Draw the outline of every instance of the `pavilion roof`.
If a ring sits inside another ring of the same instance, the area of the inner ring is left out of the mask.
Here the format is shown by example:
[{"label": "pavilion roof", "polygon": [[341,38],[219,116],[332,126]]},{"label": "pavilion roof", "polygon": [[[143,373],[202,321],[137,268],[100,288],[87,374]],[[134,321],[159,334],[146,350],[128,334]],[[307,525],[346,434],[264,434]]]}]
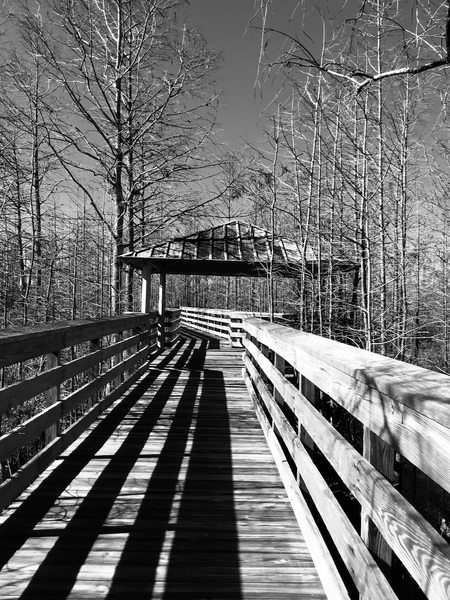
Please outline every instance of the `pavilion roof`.
[{"label": "pavilion roof", "polygon": [[[272,234],[264,229],[238,221],[233,221],[185,236],[127,253],[121,256],[121,260],[141,270],[145,264],[151,263],[152,270],[178,274],[229,275],[262,276],[267,274],[272,250]],[[273,236],[273,266],[276,273],[285,277],[296,277],[302,264],[304,263],[301,245],[296,241],[280,236]],[[313,270],[317,260],[311,249],[307,249],[305,268]]]}]

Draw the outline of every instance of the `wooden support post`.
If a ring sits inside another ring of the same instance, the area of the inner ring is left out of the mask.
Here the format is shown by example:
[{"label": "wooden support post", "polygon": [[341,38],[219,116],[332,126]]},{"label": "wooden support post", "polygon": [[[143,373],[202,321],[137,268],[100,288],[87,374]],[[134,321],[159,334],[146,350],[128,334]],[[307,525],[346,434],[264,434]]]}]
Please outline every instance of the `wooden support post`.
[{"label": "wooden support post", "polygon": [[141,312],[145,313],[150,312],[151,308],[151,287],[152,263],[145,263],[142,272],[141,302]]},{"label": "wooden support post", "polygon": [[[60,384],[49,389],[45,393],[45,400],[46,406],[51,406],[60,400]],[[61,364],[61,354],[59,350],[58,351],[46,354],[46,369],[48,370],[56,367]],[[60,433],[60,423],[56,422],[45,430],[45,445],[47,445],[55,439]]]},{"label": "wooden support post", "polygon": [[[395,451],[391,446],[382,440],[368,428],[364,426],[363,445],[363,455],[371,464],[391,482],[394,480]],[[380,566],[388,580],[391,574],[392,560],[392,550],[381,535],[370,519],[366,512],[362,509],[361,514],[361,537],[368,548],[377,558]]]},{"label": "wooden support post", "polygon": [[[94,380],[98,378],[100,373],[100,365],[101,364],[97,363],[89,369],[89,374],[91,379]],[[90,352],[93,353],[97,351],[101,348],[101,338],[97,338],[90,341],[89,344],[90,348]],[[88,403],[89,406],[92,406],[99,401],[99,392],[96,392],[91,398]]]},{"label": "wooden support post", "polygon": [[[122,382],[124,377],[124,373],[122,371],[113,381],[113,389],[117,388]],[[120,352],[113,357],[113,365],[117,365],[123,361],[124,355],[123,357],[123,352]],[[121,342],[124,338],[124,333],[125,332],[121,331],[115,334],[115,342]]]},{"label": "wooden support post", "polygon": [[[106,397],[123,382],[123,371],[115,378],[106,385],[105,392]],[[123,359],[123,352],[118,352],[120,353],[114,355],[111,359],[111,367],[118,365]],[[122,341],[124,337],[123,331],[119,331],[112,336],[112,344]]]},{"label": "wooden support post", "polygon": [[229,330],[230,342],[232,347],[243,347],[243,321],[246,317],[245,313],[237,312],[230,312]]},{"label": "wooden support post", "polygon": [[[136,353],[137,349],[137,345],[136,345],[127,349],[124,354],[124,358],[126,359]],[[132,366],[131,369],[126,369],[123,374],[123,381],[126,381],[132,374]],[[134,327],[132,330],[127,330],[129,331],[124,332],[124,338],[130,337],[137,333],[137,331]]]},{"label": "wooden support post", "polygon": [[[267,346],[261,342],[258,342],[257,346],[263,355],[270,360],[271,360],[271,356],[270,355],[271,352]],[[265,384],[269,387],[270,391],[271,393],[272,391],[272,384],[268,378],[265,372],[260,365],[259,367],[258,365],[258,370]]]},{"label": "wooden support post", "polygon": [[233,330],[232,332],[233,326],[233,313],[230,312],[228,315],[228,340],[231,347],[233,346]]},{"label": "wooden support post", "polygon": [[[297,372],[299,389],[301,393],[311,404],[316,405],[316,386],[299,372]],[[314,459],[314,455],[316,446],[312,438],[305,429],[300,420],[298,423],[298,436],[303,445],[310,450],[310,454]],[[297,482],[301,491],[308,492],[307,488],[298,472],[297,473]]]},{"label": "wooden support post", "polygon": [[[280,355],[274,354],[274,365],[284,376],[285,372],[285,368],[286,362]],[[277,403],[281,406],[285,405],[285,401],[281,394],[275,389],[274,392],[274,397]]]},{"label": "wooden support post", "polygon": [[167,347],[171,347],[173,338],[174,322],[174,317],[175,311],[171,309],[166,309],[165,314],[165,344]]},{"label": "wooden support post", "polygon": [[160,273],[159,289],[158,308],[158,346],[160,350],[163,350],[165,346],[165,314],[166,292],[166,273],[162,271]]},{"label": "wooden support post", "polygon": [[[302,375],[300,373],[299,379],[299,383],[300,391],[305,398],[312,404],[315,405],[316,403],[316,386],[310,381]],[[315,449],[315,444],[310,436],[303,427],[299,423],[299,434],[300,438],[304,445],[311,449],[313,452]]]}]

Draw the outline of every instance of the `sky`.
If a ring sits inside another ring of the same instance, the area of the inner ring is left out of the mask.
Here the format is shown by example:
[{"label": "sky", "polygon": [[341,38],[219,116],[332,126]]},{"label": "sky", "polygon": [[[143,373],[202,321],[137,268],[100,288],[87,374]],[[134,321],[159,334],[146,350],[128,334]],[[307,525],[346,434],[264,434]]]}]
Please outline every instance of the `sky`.
[{"label": "sky", "polygon": [[[218,87],[223,90],[222,101],[219,118],[222,128],[221,139],[231,146],[243,146],[246,140],[253,144],[263,139],[264,118],[260,115],[276,94],[276,85],[266,85],[262,97],[256,83],[260,50],[260,32],[248,26],[255,14],[259,5],[259,0],[189,0],[188,17],[190,22],[200,29],[212,46],[223,51],[224,56],[223,65],[219,73]],[[317,9],[321,10],[327,25],[331,27],[337,14],[340,20],[350,15],[354,11],[356,0],[315,0],[309,3],[304,3],[298,0],[273,0],[269,9],[267,20],[269,26],[301,37],[319,55],[321,46],[322,24],[318,16]],[[257,26],[261,25],[261,19],[257,16],[252,23]],[[305,21],[303,17],[302,3],[307,6]]]},{"label": "sky", "polygon": [[[231,146],[241,146],[246,140],[254,144],[263,134],[257,125],[264,126],[264,118],[260,117],[262,110],[274,94],[274,89],[267,89],[263,99],[256,85],[257,72],[260,49],[260,33],[256,30],[247,27],[256,11],[254,0],[189,0],[188,17],[191,23],[200,29],[212,46],[223,51],[224,59],[219,73],[218,87],[223,90],[222,101],[223,105],[220,110],[219,119],[222,128],[221,139]],[[299,0],[275,0],[270,16],[271,26],[288,27],[289,18]],[[260,25],[260,18],[255,18],[254,25]]]}]

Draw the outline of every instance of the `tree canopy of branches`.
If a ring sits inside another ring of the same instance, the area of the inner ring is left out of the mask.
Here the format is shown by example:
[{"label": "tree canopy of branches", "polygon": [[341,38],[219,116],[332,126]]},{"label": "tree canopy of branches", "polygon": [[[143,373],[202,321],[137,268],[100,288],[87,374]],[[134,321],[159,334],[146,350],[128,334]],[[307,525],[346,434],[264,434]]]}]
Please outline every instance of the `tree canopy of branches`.
[{"label": "tree canopy of branches", "polygon": [[[322,256],[323,270],[307,289],[303,280],[298,304],[304,325],[322,334],[332,334],[339,319],[354,328],[353,341],[373,350],[414,361],[431,356],[433,344],[444,348],[438,368],[447,368],[449,352],[445,349],[448,284],[447,266],[436,258],[440,254],[447,256],[447,204],[441,183],[449,178],[447,128],[450,3],[445,1],[342,0],[335,2],[300,0],[285,31],[271,25],[271,0],[259,0],[261,43],[259,82],[263,88],[267,78],[277,95],[267,110],[269,137],[278,157],[274,164],[274,149],[265,161],[266,169],[278,182],[278,189],[288,194],[288,201],[275,205],[278,223],[290,212],[290,229],[300,242],[309,245],[317,257]],[[339,284],[324,265],[335,260],[348,259],[359,265],[360,289],[345,312]],[[430,304],[430,282],[442,276],[442,298]],[[279,125],[277,135],[270,135],[274,118]]]},{"label": "tree canopy of branches", "polygon": [[[67,176],[89,199],[96,213],[110,229],[114,241],[113,310],[123,310],[125,285],[118,256],[126,249],[132,249],[136,235],[145,236],[142,231],[136,233],[137,225],[151,229],[155,212],[151,202],[176,182],[182,184],[192,173],[208,165],[204,148],[215,124],[216,95],[211,85],[218,54],[207,48],[205,41],[197,31],[177,22],[176,13],[179,3],[171,0],[110,0],[101,3],[94,0],[50,1],[44,3],[28,2],[19,21],[24,47],[39,61],[50,92],[42,99],[48,110],[47,141]],[[104,196],[111,197],[115,217],[112,223],[103,216]],[[179,202],[166,211],[165,219],[173,219],[177,212],[186,208]]]},{"label": "tree canopy of branches", "polygon": [[[303,12],[303,19],[298,16],[297,21],[304,21],[314,3],[322,21],[326,54],[317,53],[312,49],[319,44],[303,31],[303,36],[289,33],[272,28],[267,20],[267,8],[273,0],[260,0],[260,12],[263,18],[262,36],[278,35],[283,38],[283,52],[270,61],[271,67],[280,67],[295,74],[298,70],[318,70],[342,82],[350,84],[358,94],[371,83],[388,78],[405,75],[417,75],[450,66],[450,2],[446,0],[417,1],[409,0],[402,2],[387,0],[362,0],[356,3],[345,0],[340,0],[331,6],[324,2],[313,3],[307,0],[301,0],[296,7],[296,12]],[[360,43],[364,38],[374,50],[382,39],[389,39],[390,59],[387,64],[366,60],[367,55]],[[383,32],[379,27],[383,23]],[[263,41],[264,48],[267,42]]]}]

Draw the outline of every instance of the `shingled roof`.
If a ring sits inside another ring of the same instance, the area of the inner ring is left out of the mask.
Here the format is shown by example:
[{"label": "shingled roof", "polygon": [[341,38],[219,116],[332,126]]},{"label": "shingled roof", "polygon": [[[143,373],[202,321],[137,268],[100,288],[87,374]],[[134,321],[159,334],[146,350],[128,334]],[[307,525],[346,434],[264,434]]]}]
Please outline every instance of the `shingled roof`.
[{"label": "shingled roof", "polygon": [[[232,221],[225,224],[182,237],[177,237],[169,241],[124,254],[120,257],[123,261],[139,269],[143,268],[144,264],[151,263],[153,270],[179,274],[229,275],[260,276],[265,275],[269,266],[272,247],[272,234],[261,228],[238,221]],[[298,277],[299,267],[303,262],[302,248],[297,242],[280,236],[275,236],[273,242],[273,263],[275,272],[286,277]],[[317,262],[312,250],[307,250],[305,268],[313,270]]]}]

